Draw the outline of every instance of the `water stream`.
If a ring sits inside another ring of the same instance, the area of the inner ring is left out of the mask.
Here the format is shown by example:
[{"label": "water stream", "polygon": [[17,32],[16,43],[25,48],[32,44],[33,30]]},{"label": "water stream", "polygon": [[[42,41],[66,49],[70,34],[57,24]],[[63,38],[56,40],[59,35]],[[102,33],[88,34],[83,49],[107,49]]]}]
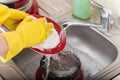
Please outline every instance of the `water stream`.
[{"label": "water stream", "polygon": [[[59,61],[59,56],[57,55],[59,53],[54,54],[53,55],[51,54],[48,55],[48,54],[44,56],[46,57],[45,62],[47,65],[45,66],[46,68],[46,73],[44,77],[43,75],[43,79],[46,80],[47,80],[47,78],[49,74],[49,70],[50,62],[50,58],[54,58],[52,59]],[[66,42],[64,42],[64,41],[66,37],[66,30],[67,29],[63,28],[60,33],[60,41],[62,41],[62,44],[66,44]],[[60,63],[59,66],[61,66]],[[61,47],[61,46],[60,45],[60,47]],[[63,46],[62,45],[62,47],[63,47]]]}]

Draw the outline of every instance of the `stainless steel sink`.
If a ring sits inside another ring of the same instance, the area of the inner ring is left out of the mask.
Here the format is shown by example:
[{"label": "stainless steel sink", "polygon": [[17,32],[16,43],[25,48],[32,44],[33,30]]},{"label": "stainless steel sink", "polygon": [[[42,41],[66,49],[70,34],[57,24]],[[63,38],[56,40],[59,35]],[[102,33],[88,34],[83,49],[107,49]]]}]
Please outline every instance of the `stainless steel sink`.
[{"label": "stainless steel sink", "polygon": [[82,65],[82,69],[84,73],[85,80],[89,80],[91,77],[103,69],[113,63],[116,58],[118,53],[116,48],[112,42],[108,38],[104,36],[100,33],[98,33],[95,29],[87,27],[79,26],[72,26],[68,28],[67,29],[67,41],[74,49],[75,53],[79,58],[81,61]]},{"label": "stainless steel sink", "polygon": [[[82,65],[82,69],[84,76],[84,80],[90,80],[93,76],[101,71],[106,67],[113,63],[116,58],[118,53],[116,48],[112,42],[112,41],[108,39],[108,38],[101,34],[102,33],[97,32],[97,30],[93,28],[80,26],[72,26],[66,29],[68,30],[66,31],[67,35],[67,41],[69,45],[69,46],[66,47],[70,47],[71,45],[72,49],[71,50],[77,55],[80,60]],[[34,80],[35,78],[36,71],[39,67],[40,60],[42,56],[42,55],[39,54],[35,52],[30,49],[24,49],[19,55],[14,58],[14,60],[17,65],[29,79],[30,80]]]}]

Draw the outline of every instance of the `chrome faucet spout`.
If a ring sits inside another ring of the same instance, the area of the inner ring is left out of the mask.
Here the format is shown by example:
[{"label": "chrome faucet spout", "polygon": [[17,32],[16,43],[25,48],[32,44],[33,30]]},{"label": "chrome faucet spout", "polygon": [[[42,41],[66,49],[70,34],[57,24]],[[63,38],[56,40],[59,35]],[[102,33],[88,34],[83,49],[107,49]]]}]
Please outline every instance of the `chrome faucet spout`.
[{"label": "chrome faucet spout", "polygon": [[99,24],[92,23],[79,21],[80,22],[74,21],[69,21],[64,23],[63,22],[62,27],[66,28],[64,27],[68,28],[70,26],[74,25],[79,26],[77,25],[81,26],[90,27],[102,28],[103,26]]},{"label": "chrome faucet spout", "polygon": [[92,27],[97,28],[101,28],[104,32],[108,32],[109,28],[111,24],[111,13],[113,13],[109,10],[105,8],[102,8],[100,19],[100,24],[93,23],[82,21],[73,21],[75,20],[63,22],[61,26],[65,29],[73,25],[79,26]]}]

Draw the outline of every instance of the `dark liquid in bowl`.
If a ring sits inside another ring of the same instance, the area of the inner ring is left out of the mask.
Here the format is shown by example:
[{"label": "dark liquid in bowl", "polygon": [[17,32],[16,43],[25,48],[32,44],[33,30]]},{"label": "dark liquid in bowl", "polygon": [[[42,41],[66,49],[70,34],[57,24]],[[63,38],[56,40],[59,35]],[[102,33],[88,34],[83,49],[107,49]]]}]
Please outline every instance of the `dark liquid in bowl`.
[{"label": "dark liquid in bowl", "polygon": [[[36,72],[36,80],[43,80],[42,77],[42,73],[40,68],[38,68]],[[80,71],[77,78],[75,79],[78,80],[83,80],[83,71],[81,69]]]},{"label": "dark liquid in bowl", "polygon": [[[43,77],[45,80],[83,80],[79,78],[83,78],[81,69],[81,65],[80,60],[74,55],[70,53],[72,52],[68,51],[63,51],[63,52],[54,57],[50,57],[49,59],[50,59],[48,63],[47,62],[48,58],[45,56],[41,59],[40,66],[40,70],[38,70],[40,74],[39,76],[42,75],[42,78],[38,80],[42,80]],[[48,64],[49,62],[49,67],[47,66]],[[37,72],[36,74],[38,74]]]}]

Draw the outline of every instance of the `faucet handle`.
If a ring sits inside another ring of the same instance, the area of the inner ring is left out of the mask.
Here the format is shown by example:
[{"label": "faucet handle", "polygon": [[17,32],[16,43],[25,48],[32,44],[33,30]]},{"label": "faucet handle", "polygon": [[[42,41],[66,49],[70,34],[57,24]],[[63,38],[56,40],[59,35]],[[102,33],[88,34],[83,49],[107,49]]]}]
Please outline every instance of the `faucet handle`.
[{"label": "faucet handle", "polygon": [[[113,23],[113,20],[112,20],[112,10],[105,8],[102,9],[102,11],[101,11],[103,14],[102,16],[104,16],[104,17],[106,16],[106,18],[108,18],[111,25]],[[109,18],[108,18],[109,17]]]},{"label": "faucet handle", "polygon": [[101,24],[103,25],[103,29],[105,32],[109,32],[108,31],[110,27],[112,23],[113,25],[112,15],[112,11],[111,10],[106,8],[102,8],[101,15]]}]

